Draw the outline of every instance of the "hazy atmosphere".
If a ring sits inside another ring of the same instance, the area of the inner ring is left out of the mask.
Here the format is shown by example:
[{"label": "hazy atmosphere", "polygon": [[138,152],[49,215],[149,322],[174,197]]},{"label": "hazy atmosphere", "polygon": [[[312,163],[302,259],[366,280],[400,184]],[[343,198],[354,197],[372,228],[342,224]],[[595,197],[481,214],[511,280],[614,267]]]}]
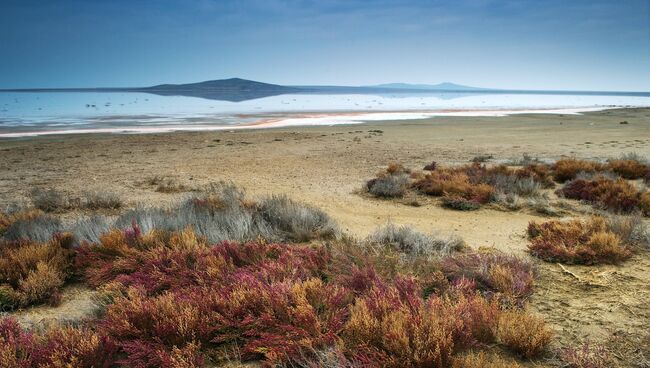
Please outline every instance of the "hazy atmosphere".
[{"label": "hazy atmosphere", "polygon": [[465,0],[452,1],[268,0],[244,1],[218,0],[104,1],[63,0],[57,1],[3,0],[0,15],[0,88],[61,87],[109,87],[144,86],[162,83],[181,83],[236,77],[287,85],[314,84],[359,85],[393,82],[436,83],[447,81],[473,86],[494,88],[650,91],[650,3],[645,0],[557,0],[523,1]]}]

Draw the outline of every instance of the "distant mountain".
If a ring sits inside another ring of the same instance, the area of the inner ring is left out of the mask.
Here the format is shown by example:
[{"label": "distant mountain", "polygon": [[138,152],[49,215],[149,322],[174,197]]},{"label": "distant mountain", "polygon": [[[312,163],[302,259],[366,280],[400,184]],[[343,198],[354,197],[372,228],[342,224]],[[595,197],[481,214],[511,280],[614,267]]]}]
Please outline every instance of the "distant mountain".
[{"label": "distant mountain", "polygon": [[576,91],[522,90],[493,89],[465,86],[447,82],[433,85],[421,84],[393,83],[370,86],[351,86],[319,85],[287,86],[272,84],[237,78],[214,80],[185,84],[164,84],[147,87],[75,88],[42,88],[20,89],[0,89],[0,92],[138,92],[154,94],[164,96],[183,96],[226,101],[237,102],[285,94],[356,94],[402,96],[431,94],[441,98],[453,98],[465,95],[476,94],[524,94],[581,95],[630,96],[639,96],[650,97],[650,92]]},{"label": "distant mountain", "polygon": [[137,91],[150,93],[167,96],[184,96],[195,97],[236,102],[258,98],[284,94],[302,92],[299,88],[278,85],[254,81],[238,78],[229,78],[231,79],[215,80],[186,84],[163,84],[150,87],[136,88]]},{"label": "distant mountain", "polygon": [[403,89],[414,90],[440,90],[449,91],[486,90],[485,88],[466,86],[448,82],[443,82],[435,85],[421,84],[396,83],[392,83],[369,86],[371,88]]}]

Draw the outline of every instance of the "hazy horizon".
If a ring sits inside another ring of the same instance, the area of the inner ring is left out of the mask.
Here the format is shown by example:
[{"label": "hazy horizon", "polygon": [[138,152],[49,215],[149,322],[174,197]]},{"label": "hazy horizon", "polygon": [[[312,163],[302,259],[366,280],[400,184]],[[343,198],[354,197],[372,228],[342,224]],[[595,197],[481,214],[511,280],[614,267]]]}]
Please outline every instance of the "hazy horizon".
[{"label": "hazy horizon", "polygon": [[446,81],[470,86],[509,89],[648,91],[650,86],[650,5],[644,0],[613,2],[603,0],[566,2],[558,0],[526,1],[461,0],[450,4],[439,1],[352,0],[308,1],[304,0],[234,1],[190,0],[88,2],[79,0],[64,0],[42,3],[31,0],[5,0],[0,18],[0,42],[3,46],[0,68],[5,71],[0,77],[0,88],[95,87],[147,86],[163,83],[184,83],[236,77],[284,85],[324,84],[349,86],[394,83],[434,84]]}]

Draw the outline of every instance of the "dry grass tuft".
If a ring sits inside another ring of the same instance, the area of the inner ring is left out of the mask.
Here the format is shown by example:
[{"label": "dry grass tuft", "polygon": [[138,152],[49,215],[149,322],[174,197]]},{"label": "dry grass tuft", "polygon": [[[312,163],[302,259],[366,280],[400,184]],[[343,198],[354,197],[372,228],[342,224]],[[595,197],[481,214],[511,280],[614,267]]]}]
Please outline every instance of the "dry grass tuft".
[{"label": "dry grass tuft", "polygon": [[497,339],[509,349],[515,353],[525,358],[531,358],[539,356],[547,347],[551,341],[553,333],[541,318],[520,310],[514,310],[512,311],[507,311],[501,314],[496,332]]},{"label": "dry grass tuft", "polygon": [[551,221],[540,224],[530,222],[528,229],[528,233],[531,240],[529,247],[530,252],[535,256],[549,262],[558,262],[574,264],[618,263],[629,258],[632,252],[626,241],[630,241],[632,232],[639,231],[632,228],[632,221],[627,225],[621,223],[618,227],[610,226],[605,218],[596,216],[587,220]]},{"label": "dry grass tuft", "polygon": [[72,236],[64,234],[55,237],[47,243],[36,243],[27,241],[9,242],[0,242],[0,309],[7,310],[47,301],[58,293],[66,278],[70,277],[73,253],[69,248],[72,242]]},{"label": "dry grass tuft", "polygon": [[602,209],[619,213],[628,213],[640,211],[647,215],[650,214],[650,196],[645,191],[641,192],[632,184],[621,178],[614,179],[601,175],[597,175],[591,178],[577,178],[565,184],[562,188],[557,191],[558,194],[567,198],[581,200],[590,203],[595,206]]},{"label": "dry grass tuft", "polygon": [[586,343],[579,346],[565,348],[561,350],[559,356],[567,368],[604,368],[612,366],[612,360],[609,353],[601,346],[596,346]]},{"label": "dry grass tuft", "polygon": [[555,181],[562,183],[576,178],[579,173],[593,173],[603,171],[605,166],[597,162],[583,160],[572,158],[557,160],[552,166]]},{"label": "dry grass tuft", "polygon": [[495,354],[489,354],[481,351],[479,352],[470,352],[460,357],[455,359],[452,365],[452,368],[520,368],[521,366],[516,362],[502,358]]},{"label": "dry grass tuft", "polygon": [[95,210],[102,209],[117,209],[122,208],[123,204],[122,200],[119,195],[111,192],[103,191],[93,191],[91,192],[85,192],[82,197],[81,202],[83,207],[87,209]]}]

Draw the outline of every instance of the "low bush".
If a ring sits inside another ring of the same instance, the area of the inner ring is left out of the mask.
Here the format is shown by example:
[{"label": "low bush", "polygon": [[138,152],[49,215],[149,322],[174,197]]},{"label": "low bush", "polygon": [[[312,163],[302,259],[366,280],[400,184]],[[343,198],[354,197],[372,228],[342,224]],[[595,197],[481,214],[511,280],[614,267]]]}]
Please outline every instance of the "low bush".
[{"label": "low bush", "polygon": [[426,257],[447,255],[455,251],[461,250],[465,245],[462,239],[455,237],[441,238],[419,232],[408,226],[396,226],[392,222],[378,228],[365,239],[371,246],[376,247],[388,248],[397,252],[404,254],[408,257]]},{"label": "low bush", "polygon": [[546,349],[550,342],[553,334],[541,318],[520,310],[514,310],[505,312],[500,315],[496,334],[498,341],[517,354],[526,358],[532,358],[538,356]]},{"label": "low bush", "polygon": [[[127,231],[114,231],[103,236],[99,245],[81,245],[77,258],[77,266],[84,270],[89,283],[98,286],[110,301],[103,318],[97,324],[99,332],[115,343],[122,357],[119,362],[128,366],[162,366],[174,359],[200,364],[218,356],[217,350],[237,344],[243,360],[263,360],[266,365],[311,366],[324,359],[322,352],[338,346],[328,358],[348,366],[416,367],[451,366],[462,351],[495,342],[504,298],[495,296],[509,295],[519,299],[529,294],[527,281],[533,272],[529,265],[510,257],[499,255],[450,255],[435,263],[449,280],[449,287],[432,291],[430,277],[381,276],[361,257],[335,253],[333,248],[259,243],[240,244],[224,242],[212,247],[189,229],[182,232],[167,233],[157,230],[145,235],[135,227]],[[390,231],[390,238],[399,228]]]},{"label": "low bush", "polygon": [[567,368],[604,368],[612,366],[612,361],[610,355],[603,347],[591,345],[588,342],[579,346],[563,348],[558,355]]},{"label": "low bush", "polygon": [[175,193],[187,191],[186,186],[181,183],[178,179],[169,177],[155,176],[147,179],[146,183],[156,187],[155,190],[156,192],[165,193]]},{"label": "low bush", "polygon": [[427,174],[417,177],[412,186],[417,190],[424,194],[436,196],[443,196],[443,205],[452,209],[465,210],[473,210],[491,201],[495,201],[505,196],[540,197],[540,190],[544,187],[549,187],[552,183],[548,169],[541,165],[532,165],[519,169],[511,169],[503,165],[491,167],[475,163],[474,164],[451,168],[440,168]]},{"label": "low bush", "polygon": [[489,354],[481,351],[479,352],[471,352],[455,359],[452,365],[452,368],[519,368],[522,366],[517,363],[518,362],[506,360],[495,354]]},{"label": "low bush", "polygon": [[85,192],[81,200],[83,207],[89,209],[93,210],[102,209],[118,209],[122,207],[123,203],[120,197],[116,194],[111,192],[101,191]]},{"label": "low bush", "polygon": [[413,187],[424,194],[436,196],[446,196],[460,198],[480,204],[485,204],[489,201],[494,192],[494,188],[488,184],[482,183],[474,183],[470,180],[470,176],[461,169],[447,170],[438,169],[429,173],[414,182]]},{"label": "low bush", "polygon": [[540,224],[531,221],[528,227],[528,232],[530,239],[529,250],[533,255],[546,261],[576,264],[617,263],[630,257],[632,253],[629,244],[624,241],[631,238],[623,233],[615,233],[616,228],[609,225],[606,219],[601,217],[593,217],[587,220],[551,221]]},{"label": "low bush", "polygon": [[497,253],[474,253],[464,254],[460,253],[447,256],[440,261],[440,269],[447,279],[453,284],[469,280],[475,288],[489,297],[495,296],[507,305],[523,305],[528,297],[533,294],[534,282],[537,272],[533,264],[513,256]]},{"label": "low bush", "polygon": [[552,166],[553,173],[555,181],[562,183],[576,178],[579,173],[593,173],[605,170],[605,166],[597,162],[583,160],[572,158],[557,160]]},{"label": "low bush", "polygon": [[398,164],[390,164],[386,170],[378,173],[376,177],[367,181],[365,187],[368,192],[377,197],[390,198],[402,197],[405,193],[410,181],[409,175],[411,171]]},{"label": "low bush", "polygon": [[565,184],[562,188],[557,191],[557,194],[567,198],[581,200],[589,203],[602,209],[620,213],[630,213],[636,211],[641,211],[646,214],[650,214],[650,196],[645,192],[641,192],[633,185],[621,178],[614,179],[601,175],[597,175],[591,178],[577,178]]},{"label": "low bush", "polygon": [[551,188],[555,186],[552,171],[550,166],[542,163],[535,163],[526,165],[522,168],[515,171],[515,175],[522,178],[529,178],[540,184],[544,188]]},{"label": "low bush", "polygon": [[53,367],[100,367],[107,368],[113,366],[115,362],[115,346],[110,340],[86,328],[79,328],[65,327],[52,329],[40,335],[23,330],[15,320],[10,318],[1,318],[0,323],[0,366],[8,368]]},{"label": "low bush", "polygon": [[154,229],[170,231],[179,231],[191,226],[196,233],[213,243],[225,240],[242,241],[249,241],[261,238],[270,241],[304,241],[320,238],[331,238],[339,236],[340,232],[337,223],[321,210],[294,201],[283,196],[274,196],[263,198],[256,202],[246,198],[245,192],[230,184],[218,183],[209,188],[204,192],[190,196],[178,205],[170,208],[136,208],[121,215],[115,222],[115,227],[122,229],[131,227],[135,223],[143,233],[147,233]]},{"label": "low bush", "polygon": [[609,160],[607,164],[607,169],[619,175],[623,178],[632,180],[637,179],[643,179],[650,168],[647,164],[636,159],[621,159]]},{"label": "low bush", "polygon": [[4,311],[25,306],[49,301],[53,303],[57,302],[57,293],[71,273],[71,263],[74,255],[73,251],[69,249],[72,242],[71,236],[63,234],[55,237],[46,243],[37,243],[25,241],[7,242],[0,242],[0,309]]},{"label": "low bush", "polygon": [[444,196],[442,199],[442,203],[444,207],[456,210],[463,211],[471,211],[480,209],[481,203],[477,202],[473,200],[469,200],[461,197],[449,196]]},{"label": "low bush", "polygon": [[16,211],[8,211],[6,212],[0,211],[0,237],[2,237],[10,226],[16,222],[21,221],[30,220],[34,218],[40,217],[44,214],[39,210],[20,210]]},{"label": "low bush", "polygon": [[64,212],[77,206],[66,194],[55,189],[51,189],[34,188],[29,193],[29,195],[35,208],[39,209],[46,212]]},{"label": "low bush", "polygon": [[30,211],[15,214],[10,217],[10,221],[7,221],[8,226],[2,232],[3,239],[11,241],[26,240],[38,242],[46,242],[50,240],[54,234],[58,233],[63,231],[64,227],[59,219],[50,215],[46,215],[39,211]]}]

